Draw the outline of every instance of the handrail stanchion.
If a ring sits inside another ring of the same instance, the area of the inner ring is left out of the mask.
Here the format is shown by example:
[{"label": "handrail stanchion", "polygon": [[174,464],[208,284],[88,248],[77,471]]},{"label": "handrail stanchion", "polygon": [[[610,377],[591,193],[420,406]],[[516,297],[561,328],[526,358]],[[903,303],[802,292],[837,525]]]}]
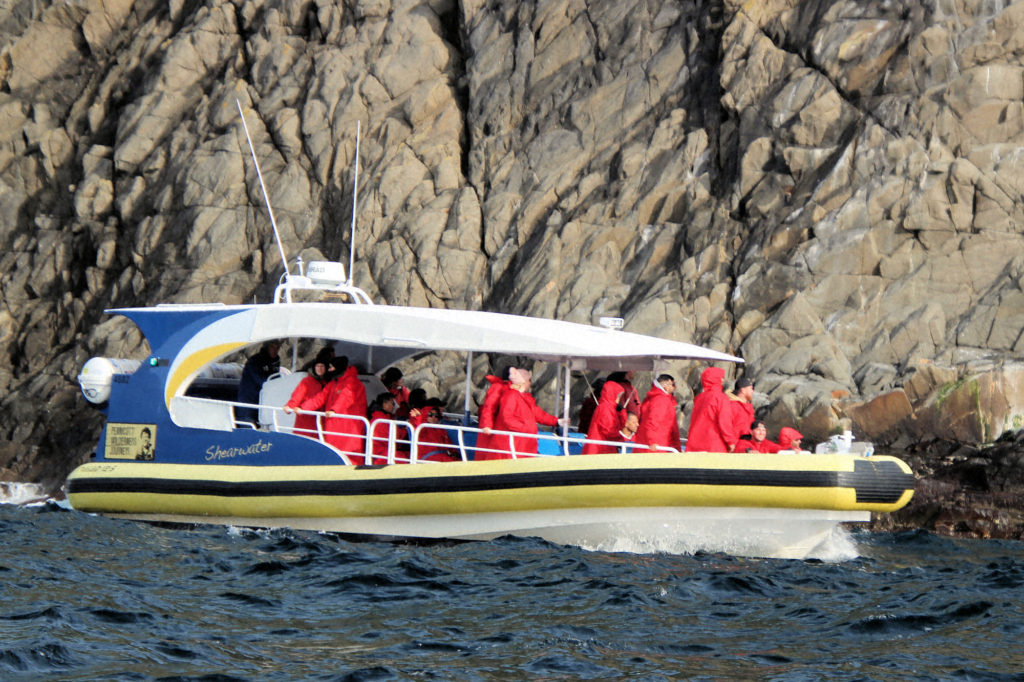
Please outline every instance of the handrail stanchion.
[{"label": "handrail stanchion", "polygon": [[392,421],[392,422],[388,424],[388,429],[387,460],[388,464],[395,464],[395,455],[397,448],[397,424]]},{"label": "handrail stanchion", "polygon": [[364,465],[372,464],[372,436],[369,419],[366,417],[360,417],[364,425],[364,433],[363,437],[364,445],[364,454],[363,452]]},{"label": "handrail stanchion", "polygon": [[409,456],[410,460],[410,464],[419,463],[419,435],[422,424],[412,429],[411,437],[410,452]]}]

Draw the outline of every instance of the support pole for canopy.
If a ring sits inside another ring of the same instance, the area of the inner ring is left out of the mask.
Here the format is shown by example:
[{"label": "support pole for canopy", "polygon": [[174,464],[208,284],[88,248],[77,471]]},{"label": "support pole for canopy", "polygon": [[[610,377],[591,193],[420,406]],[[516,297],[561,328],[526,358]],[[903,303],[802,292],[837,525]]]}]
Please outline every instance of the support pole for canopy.
[{"label": "support pole for canopy", "polygon": [[465,376],[464,407],[463,426],[469,426],[471,422],[470,400],[472,385],[471,377],[472,373],[473,352],[469,350],[467,356]]},{"label": "support pole for canopy", "polygon": [[562,378],[561,373],[561,361],[556,365],[554,395],[555,393],[555,401],[554,403],[555,407],[551,412],[557,414],[558,410],[558,406],[561,401],[562,394],[561,385]]},{"label": "support pole for canopy", "polygon": [[[556,365],[555,380],[555,385],[554,389],[555,395],[555,407],[552,411],[553,414],[558,414],[558,406],[563,394],[562,388],[561,361]],[[565,449],[564,435],[564,429],[562,434],[563,438],[562,443],[563,453]],[[558,433],[559,431],[557,424],[554,430],[553,428],[553,433]]]},{"label": "support pole for canopy", "polygon": [[570,400],[571,374],[571,369],[568,360],[564,360],[562,364],[565,370],[563,408],[563,414],[564,420],[562,428],[563,444],[563,450],[565,455],[569,454],[568,438],[569,424]]}]

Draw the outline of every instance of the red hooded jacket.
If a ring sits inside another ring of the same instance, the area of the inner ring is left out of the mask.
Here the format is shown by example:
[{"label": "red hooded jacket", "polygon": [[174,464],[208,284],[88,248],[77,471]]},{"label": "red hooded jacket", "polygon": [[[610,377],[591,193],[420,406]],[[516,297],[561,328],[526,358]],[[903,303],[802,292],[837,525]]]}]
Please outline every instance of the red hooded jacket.
[{"label": "red hooded jacket", "polygon": [[751,451],[766,454],[779,452],[782,448],[776,443],[767,439],[760,441],[752,440],[742,447],[748,448],[747,452]]},{"label": "red hooded jacket", "polygon": [[582,403],[578,417],[578,428],[581,432],[588,433],[593,416],[597,406],[597,401],[592,393],[588,392]]},{"label": "red hooded jacket", "polygon": [[799,440],[803,438],[802,434],[792,427],[784,427],[780,430],[779,437],[779,445],[781,450],[787,450],[794,449],[791,444],[795,440]]},{"label": "red hooded jacket", "polygon": [[[498,403],[497,414],[493,424],[496,430],[517,432],[527,434],[536,434],[538,430],[538,423],[550,426],[557,425],[558,419],[537,406],[531,394],[510,388],[503,391]],[[478,459],[512,459],[510,436],[502,434],[494,434],[494,447],[503,451],[498,453],[488,453],[492,456]],[[537,453],[537,439],[517,436],[514,440],[515,451],[517,456]]]},{"label": "red hooded jacket", "polygon": [[[327,384],[319,394],[303,402],[301,406],[304,410],[322,410],[349,417],[367,417],[367,404],[365,388],[359,379],[356,367],[350,366],[340,375]],[[364,448],[365,424],[359,419],[331,416],[325,420],[325,439],[328,443],[349,455],[349,459],[356,465],[364,464]]]},{"label": "red hooded jacket", "polygon": [[404,414],[408,415],[408,403],[410,395],[410,389],[404,386],[400,385],[387,389],[394,399],[396,408],[396,413],[400,410],[404,411]]},{"label": "red hooded jacket", "polygon": [[[490,384],[483,403],[478,410],[478,429],[493,429],[499,401],[504,392],[509,386],[509,382],[493,375],[487,375],[486,379]],[[501,453],[485,451],[488,449],[497,449],[501,444],[495,445],[495,436],[491,434],[479,433],[476,440],[476,449],[475,460],[481,460],[500,459],[504,458]]]},{"label": "red hooded jacket", "polygon": [[[612,381],[606,381],[603,386],[598,404],[593,414],[587,434],[587,439],[607,441],[617,441],[621,438],[619,432],[624,424],[625,416],[624,410],[620,409],[618,403],[625,389],[622,385]],[[583,445],[582,454],[605,454],[617,452],[617,448],[613,446],[596,444],[588,442]]]},{"label": "red hooded jacket", "polygon": [[[299,382],[285,406],[292,409],[300,409],[303,402],[318,395],[323,389],[326,383],[310,373]],[[294,429],[296,434],[315,439],[319,438],[317,427],[318,416],[313,414],[299,413],[295,415]]]},{"label": "red hooded jacket", "polygon": [[726,395],[729,400],[729,407],[731,411],[733,420],[733,431],[738,438],[751,433],[751,425],[755,419],[754,409],[752,404],[731,393]]},{"label": "red hooded jacket", "polygon": [[686,452],[716,452],[721,453],[730,452],[736,445],[739,439],[734,426],[733,413],[729,400],[723,391],[722,384],[725,370],[715,367],[709,367],[701,374],[702,392],[696,396],[690,422],[686,448]]},{"label": "red hooded jacket", "polygon": [[[378,465],[382,465],[387,463],[388,451],[388,442],[390,429],[392,425],[389,423],[373,423],[379,420],[395,420],[394,415],[380,410],[375,410],[370,416],[370,420],[372,427],[372,435],[373,443],[372,447],[373,457],[373,464]],[[395,441],[406,437],[405,428],[403,427],[396,431]]]},{"label": "red hooded jacket", "polygon": [[632,383],[627,380],[622,382],[623,388],[627,394],[627,399],[623,410],[628,413],[631,412],[639,415],[639,412],[641,404],[639,399],[637,390],[633,387]]},{"label": "red hooded jacket", "polygon": [[640,445],[671,447],[677,450],[681,450],[681,442],[677,416],[677,402],[674,396],[666,392],[656,381],[649,391],[640,407],[640,424],[634,440],[638,444],[638,448],[635,452],[659,452],[655,449],[642,449]]},{"label": "red hooded jacket", "polygon": [[423,427],[419,432],[418,443],[418,459],[434,461],[461,461],[459,450],[454,444],[442,424],[435,424]]}]

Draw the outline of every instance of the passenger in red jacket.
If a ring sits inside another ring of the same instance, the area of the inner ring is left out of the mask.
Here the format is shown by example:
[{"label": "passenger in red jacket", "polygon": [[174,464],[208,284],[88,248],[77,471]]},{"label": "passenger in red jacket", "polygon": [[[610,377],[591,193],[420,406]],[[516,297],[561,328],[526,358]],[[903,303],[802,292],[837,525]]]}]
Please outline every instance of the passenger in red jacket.
[{"label": "passenger in red jacket", "polygon": [[[377,421],[379,420],[393,420],[397,402],[391,392],[384,392],[377,396],[373,405],[369,408],[373,442],[372,447],[374,465],[380,465],[387,464],[388,456],[388,445],[390,430],[394,425]],[[405,427],[401,427],[401,430],[396,432],[395,439],[405,438]]]},{"label": "passenger in red jacket", "polygon": [[801,451],[802,434],[795,429],[790,427],[784,427],[780,430],[779,437],[779,445],[781,450],[786,450]]},{"label": "passenger in red jacket", "polygon": [[729,400],[729,404],[733,417],[734,432],[743,443],[738,443],[736,451],[742,451],[751,434],[751,426],[755,419],[754,409],[752,403],[754,388],[753,382],[744,376],[735,381],[733,392],[725,393]]},{"label": "passenger in red jacket", "polygon": [[299,410],[295,418],[294,433],[315,439],[319,439],[318,423],[319,415],[303,413],[299,408],[304,401],[319,394],[329,381],[328,370],[328,363],[333,357],[333,352],[328,348],[320,351],[307,371],[307,376],[302,379],[296,387],[283,409],[287,413],[292,413]]},{"label": "passenger in red jacket", "polygon": [[625,391],[625,395],[622,402],[623,408],[626,413],[634,413],[639,414],[640,406],[640,401],[637,391],[632,383],[635,377],[635,370],[615,372],[608,376],[608,380],[613,381],[621,385]]},{"label": "passenger in red jacket", "polygon": [[[675,381],[671,375],[661,374],[656,379],[640,407],[639,419],[640,423],[635,439],[638,445],[636,452],[665,452],[664,447],[681,450],[681,442],[677,414],[677,401],[674,395]],[[644,444],[649,448],[643,449]]]},{"label": "passenger in red jacket", "polygon": [[610,441],[617,441],[625,419],[625,412],[621,406],[626,397],[626,389],[618,383],[609,379],[604,383],[598,403],[591,420],[587,435],[588,442],[583,445],[582,454],[607,454],[617,452],[617,446],[592,443],[591,440]]},{"label": "passenger in red jacket", "polygon": [[[496,436],[491,433],[494,426],[499,401],[504,392],[509,386],[508,376],[513,367],[506,367],[503,371],[501,377],[490,375],[485,376],[489,386],[484,401],[478,411],[478,427],[481,431],[477,436],[474,460],[503,459],[502,453],[491,451],[499,449],[495,445]],[[498,446],[502,446],[499,441]]]},{"label": "passenger in red jacket", "polygon": [[420,417],[413,418],[410,422],[415,428],[421,424],[428,424],[419,430],[418,447],[418,459],[430,461],[442,461],[449,462],[462,460],[458,448],[453,444],[442,424],[442,411],[440,407],[431,405],[427,407]]},{"label": "passenger in red jacket", "polygon": [[585,433],[589,432],[591,422],[598,403],[598,397],[600,396],[605,380],[597,380],[592,386],[588,384],[588,391],[582,402],[578,418],[578,428],[580,432]]},{"label": "passenger in red jacket", "polygon": [[401,370],[396,367],[391,367],[384,371],[380,378],[382,383],[393,397],[395,401],[395,405],[396,413],[407,414],[410,391],[403,383],[403,374]]},{"label": "passenger in red jacket", "polygon": [[725,370],[715,367],[709,367],[701,374],[702,392],[695,397],[686,446],[686,452],[734,452],[738,441],[729,400],[723,391],[722,384]]},{"label": "passenger in red jacket", "polygon": [[635,439],[639,426],[639,417],[636,413],[628,412],[625,421],[619,432],[617,439],[620,442],[628,445],[626,447],[620,446],[618,451],[632,452],[633,448],[631,446]]},{"label": "passenger in red jacket", "polygon": [[306,410],[322,410],[326,413],[325,432],[325,440],[331,445],[346,453],[354,464],[360,465],[365,463],[365,425],[362,420],[366,418],[367,406],[365,388],[359,379],[357,369],[353,366],[347,366],[347,359],[342,356],[332,361],[335,372],[341,372],[326,385],[320,394],[303,402],[301,409]]},{"label": "passenger in red jacket", "polygon": [[767,431],[764,421],[756,421],[752,423],[751,434],[751,440],[745,445],[746,452],[769,453],[776,453],[782,449],[779,444],[766,439]]},{"label": "passenger in red jacket", "polygon": [[[510,369],[509,388],[503,392],[499,400],[494,426],[495,430],[534,434],[538,433],[538,423],[550,426],[559,425],[559,419],[538,407],[529,391],[531,378],[530,372],[522,369]],[[515,456],[534,455],[538,452],[537,438],[494,434],[494,444],[501,452],[492,454],[491,459],[513,459],[513,445]]]}]

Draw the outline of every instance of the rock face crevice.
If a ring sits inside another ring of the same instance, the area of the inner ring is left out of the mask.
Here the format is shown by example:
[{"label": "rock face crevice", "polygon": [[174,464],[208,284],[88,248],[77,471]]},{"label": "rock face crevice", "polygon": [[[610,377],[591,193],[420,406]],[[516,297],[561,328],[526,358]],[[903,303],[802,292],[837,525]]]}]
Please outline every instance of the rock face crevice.
[{"label": "rock face crevice", "polygon": [[[162,302],[266,300],[284,269],[236,106],[242,104],[287,257],[350,259],[356,122],[361,128],[354,280],[378,300],[399,304],[480,308],[593,322],[602,315],[622,316],[631,330],[683,339],[742,355],[757,384],[756,407],[772,426],[797,425],[813,442],[845,427],[883,447],[918,448],[932,441],[976,447],[1024,426],[1024,162],[1024,10],[1020,4],[782,0],[762,3],[575,0],[495,4],[469,0],[262,0],[202,1],[88,0],[79,3],[15,2],[0,10],[0,406],[0,464],[6,477],[55,482],[87,454],[100,420],[78,397],[74,377],[90,355],[142,356],[147,350],[137,331],[103,310]],[[440,392],[447,386],[448,361],[417,369],[416,380]],[[687,409],[701,366],[673,365]]]}]

